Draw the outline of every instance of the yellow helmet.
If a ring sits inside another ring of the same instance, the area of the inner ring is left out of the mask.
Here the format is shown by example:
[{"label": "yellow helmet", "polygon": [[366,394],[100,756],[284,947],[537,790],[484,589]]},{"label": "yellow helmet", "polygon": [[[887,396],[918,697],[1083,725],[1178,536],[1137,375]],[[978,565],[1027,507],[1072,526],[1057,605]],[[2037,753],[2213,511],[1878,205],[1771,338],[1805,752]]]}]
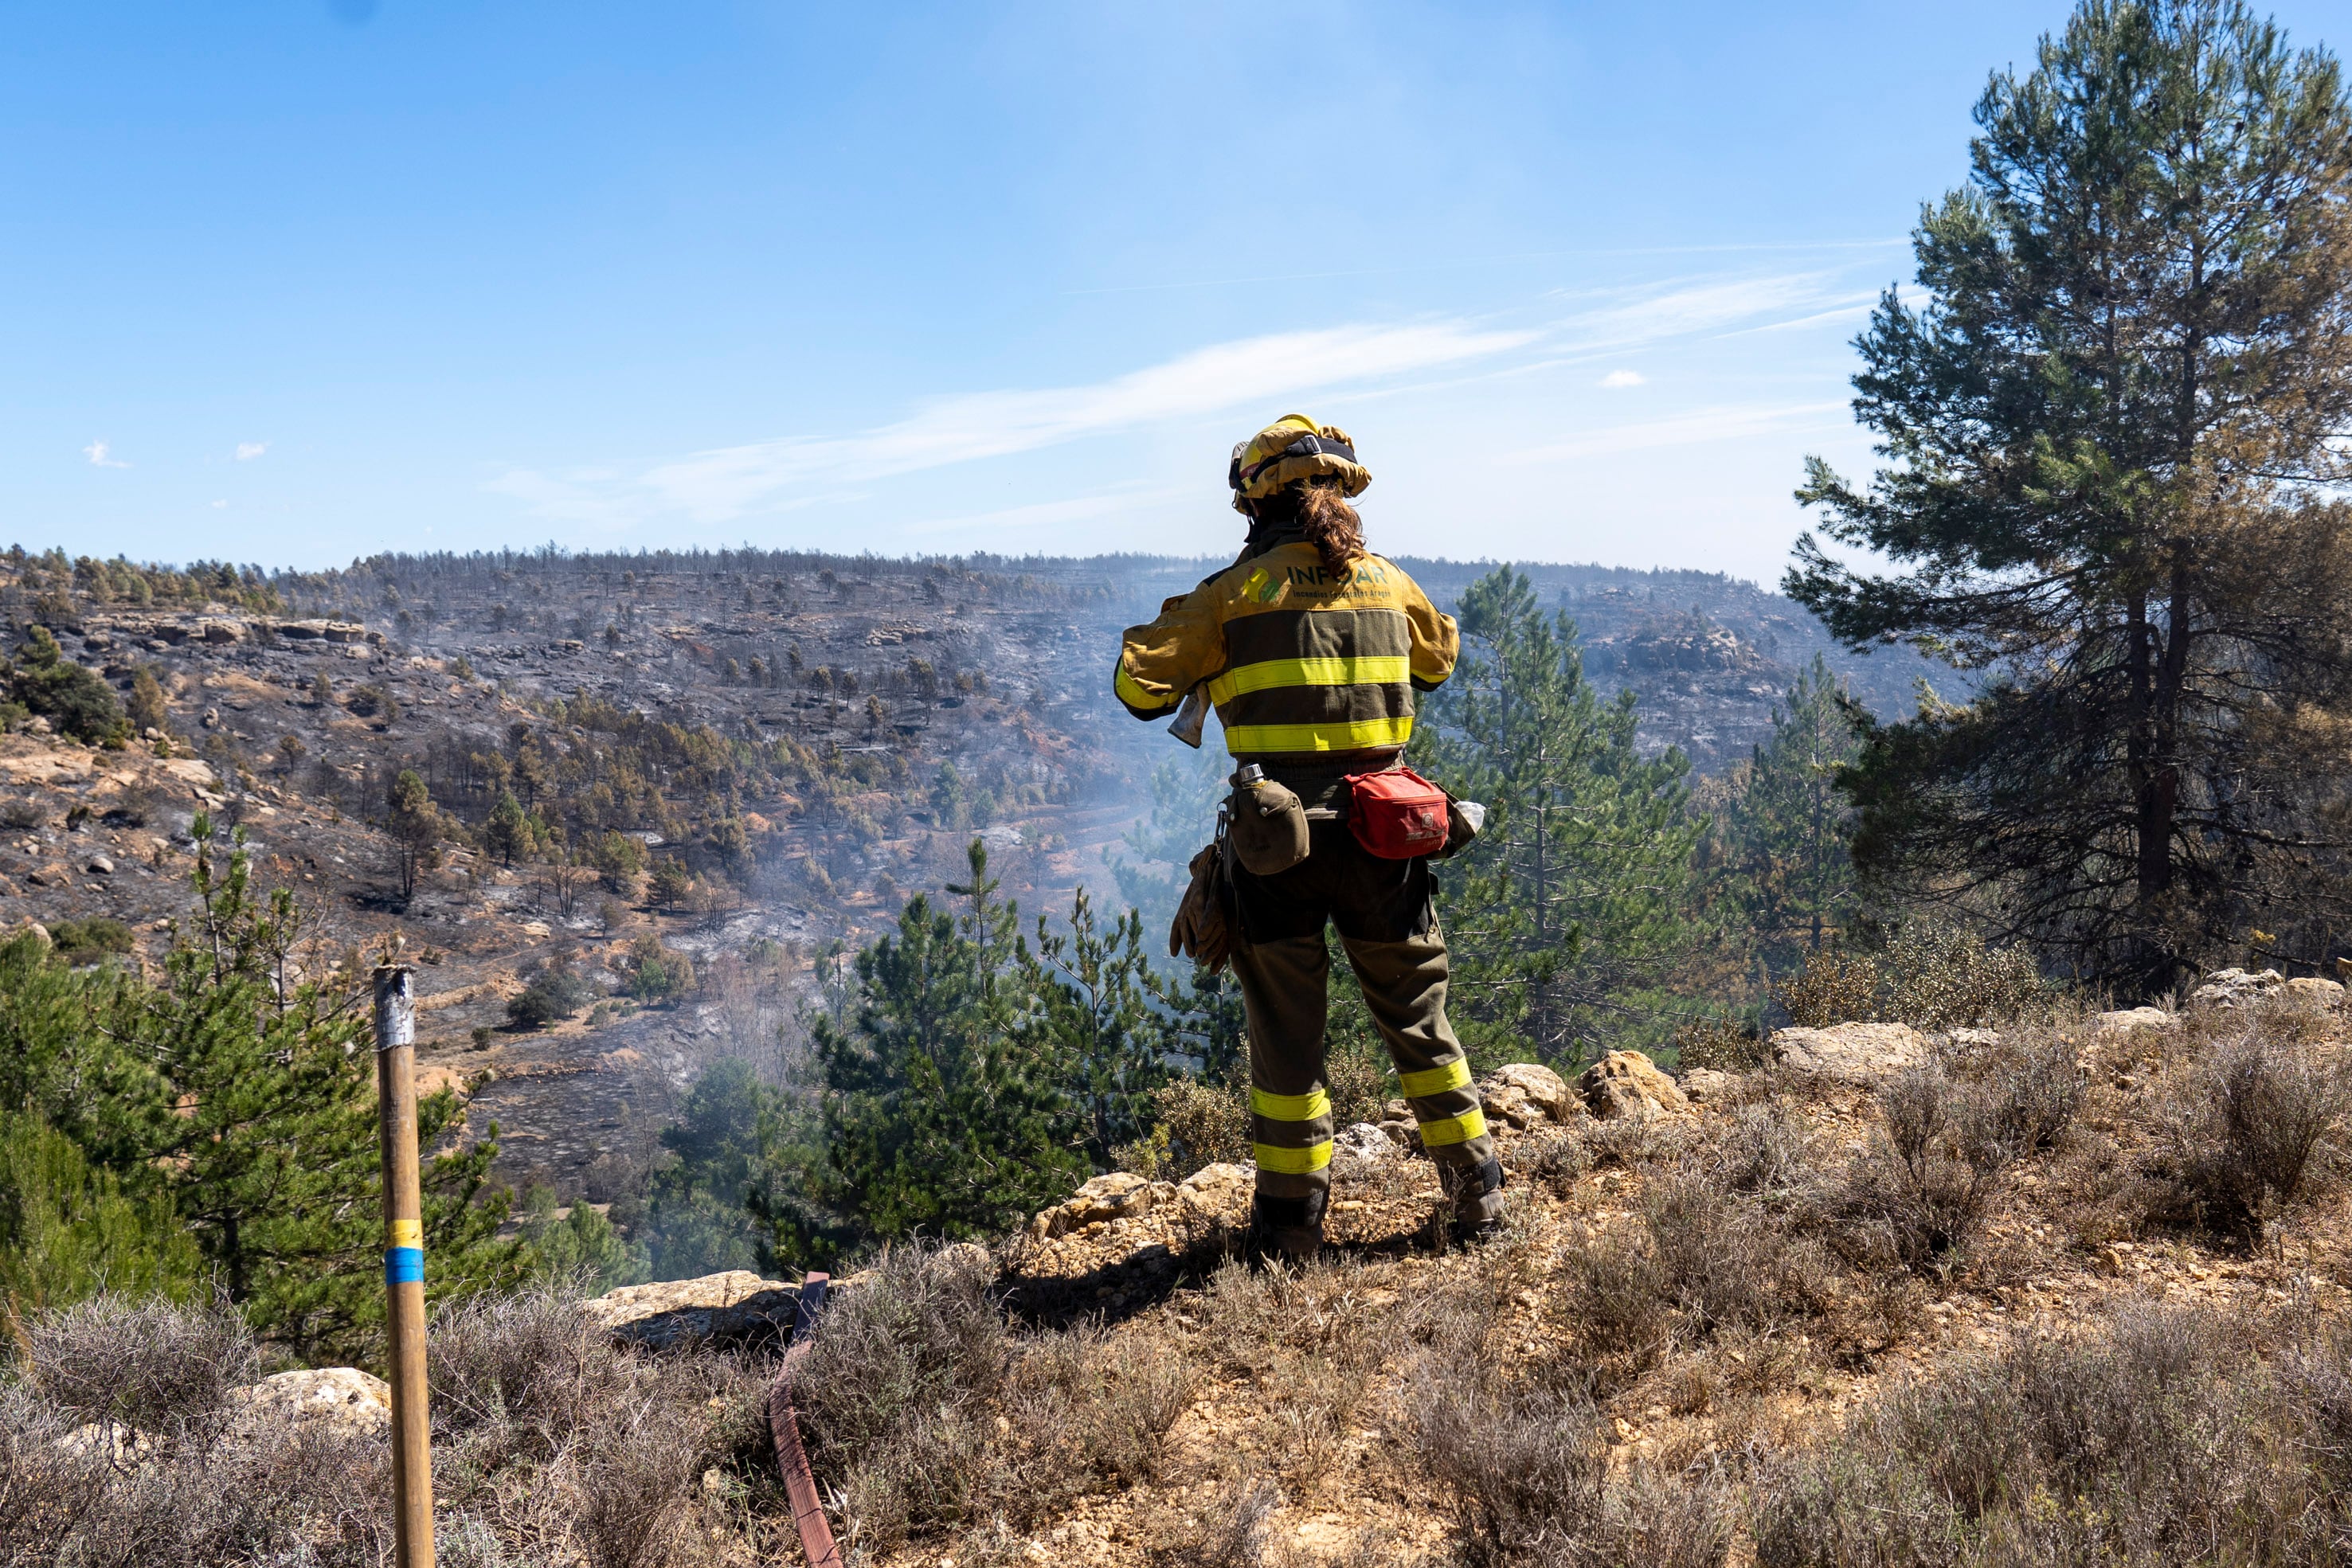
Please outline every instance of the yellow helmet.
[{"label": "yellow helmet", "polygon": [[1228,476],[1236,510],[1244,510],[1244,502],[1271,496],[1294,480],[1332,475],[1345,497],[1354,497],[1370,483],[1370,472],[1358,460],[1350,438],[1339,426],[1320,425],[1305,414],[1288,413],[1234,449]]}]

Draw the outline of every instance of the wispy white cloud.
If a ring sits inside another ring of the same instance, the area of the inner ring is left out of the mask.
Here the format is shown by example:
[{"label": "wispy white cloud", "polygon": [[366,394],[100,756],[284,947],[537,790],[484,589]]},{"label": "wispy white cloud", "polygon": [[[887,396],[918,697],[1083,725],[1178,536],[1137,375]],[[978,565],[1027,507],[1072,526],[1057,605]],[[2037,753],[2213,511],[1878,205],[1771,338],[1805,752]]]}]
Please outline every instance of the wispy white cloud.
[{"label": "wispy white cloud", "polygon": [[238,462],[247,462],[260,458],[267,453],[268,442],[238,443],[235,447],[234,459]]},{"label": "wispy white cloud", "polygon": [[1538,340],[1534,329],[1482,329],[1462,322],[1435,321],[1399,325],[1369,325],[1270,335],[1212,346],[1098,382],[1047,389],[992,392],[937,399],[901,421],[841,436],[789,437],[693,454],[629,476],[581,474],[558,477],[519,467],[491,480],[488,488],[519,498],[541,515],[583,521],[612,521],[667,514],[709,523],[814,500],[814,490],[1036,450],[1167,421],[1503,354]]},{"label": "wispy white cloud", "polygon": [[102,439],[97,439],[82,450],[91,465],[105,468],[127,468],[132,465],[127,461],[112,456],[110,444]]},{"label": "wispy white cloud", "polygon": [[1654,448],[1712,444],[1757,434],[1791,431],[1812,423],[1833,427],[1849,411],[1844,402],[1805,402],[1714,406],[1664,419],[1614,426],[1501,455],[1499,462],[1536,464]]},{"label": "wispy white cloud", "polygon": [[215,509],[226,509],[229,504],[226,498],[217,498],[210,503],[210,508]]},{"label": "wispy white cloud", "polygon": [[[1631,350],[1810,317],[1845,306],[1852,286],[1829,270],[1668,279],[1641,288],[1553,295],[1551,319],[1517,327],[1463,319],[1360,324],[1274,334],[1214,344],[1098,382],[1038,389],[1013,389],[933,398],[898,421],[845,434],[795,435],[702,451],[636,468],[601,467],[553,473],[519,465],[500,472],[485,484],[540,517],[616,531],[664,517],[704,526],[838,499],[851,486],[1244,407],[1265,411],[1311,393],[1328,400],[1386,395],[1620,356]],[[1618,369],[1601,380],[1611,389],[1644,384],[1640,372]],[[919,525],[926,532],[964,527],[983,519],[961,518]],[[1019,528],[1025,507],[987,519]],[[1081,500],[1040,502],[1045,507],[1088,505]],[[1077,512],[1045,521],[1084,520]]]}]

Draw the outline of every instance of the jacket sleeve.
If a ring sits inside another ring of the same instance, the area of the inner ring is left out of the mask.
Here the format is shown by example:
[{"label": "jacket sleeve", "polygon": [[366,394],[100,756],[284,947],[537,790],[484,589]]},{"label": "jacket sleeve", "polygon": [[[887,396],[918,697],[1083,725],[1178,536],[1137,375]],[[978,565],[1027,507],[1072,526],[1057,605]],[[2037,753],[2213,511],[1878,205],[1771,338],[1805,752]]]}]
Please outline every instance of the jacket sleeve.
[{"label": "jacket sleeve", "polygon": [[1192,685],[1222,673],[1226,660],[1213,577],[1184,595],[1166,600],[1157,619],[1149,624],[1127,629],[1114,676],[1114,694],[1131,715],[1142,720],[1159,716],[1177,707]]},{"label": "jacket sleeve", "polygon": [[1436,610],[1417,584],[1408,581],[1403,604],[1411,630],[1409,677],[1415,691],[1432,692],[1451,674],[1459,655],[1459,636],[1454,619]]}]

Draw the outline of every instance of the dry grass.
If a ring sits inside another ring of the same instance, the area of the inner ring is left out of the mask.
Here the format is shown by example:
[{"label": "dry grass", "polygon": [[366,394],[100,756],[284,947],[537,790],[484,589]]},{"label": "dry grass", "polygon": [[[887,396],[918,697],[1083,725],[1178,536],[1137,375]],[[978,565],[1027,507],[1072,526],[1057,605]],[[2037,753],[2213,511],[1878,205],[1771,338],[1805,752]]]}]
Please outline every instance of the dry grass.
[{"label": "dry grass", "polygon": [[2013,1565],[2097,1563],[2336,1563],[2352,1552],[2352,1388],[2345,1341],[2305,1338],[2267,1359],[2258,1357],[2263,1325],[2141,1305],[2128,1309],[2074,1343],[2020,1334],[1998,1350],[1893,1385],[1852,1421],[1839,1442],[1786,1456],[1755,1487],[1757,1562],[1769,1568],[1853,1563]]}]

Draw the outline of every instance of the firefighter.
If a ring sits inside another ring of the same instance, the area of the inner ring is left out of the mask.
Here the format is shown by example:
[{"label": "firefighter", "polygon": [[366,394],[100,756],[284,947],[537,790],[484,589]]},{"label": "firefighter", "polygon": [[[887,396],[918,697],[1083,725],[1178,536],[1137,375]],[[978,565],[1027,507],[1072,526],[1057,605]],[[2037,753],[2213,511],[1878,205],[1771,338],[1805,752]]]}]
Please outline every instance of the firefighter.
[{"label": "firefighter", "polygon": [[[1334,1129],[1324,1074],[1329,923],[1335,927],[1451,1198],[1458,1232],[1483,1238],[1500,1223],[1502,1176],[1464,1051],[1445,1016],[1449,956],[1433,908],[1428,861],[1371,854],[1349,829],[1353,778],[1394,770],[1412,729],[1417,693],[1433,690],[1451,674],[1459,651],[1456,627],[1397,565],[1366,550],[1353,498],[1370,482],[1345,431],[1291,413],[1234,449],[1228,475],[1234,506],[1251,523],[1240,558],[1186,594],[1166,601],[1153,622],[1127,630],[1114,679],[1115,695],[1138,719],[1166,716],[1204,682],[1237,768],[1230,838],[1257,828],[1255,799],[1297,798],[1298,850],[1259,864],[1296,863],[1270,873],[1253,871],[1226,840],[1197,859],[1178,929],[1185,946],[1211,967],[1228,951],[1244,998],[1250,1044],[1255,1182],[1253,1229],[1260,1248],[1302,1260],[1320,1250]],[[1230,934],[1198,940],[1229,915]]]}]

